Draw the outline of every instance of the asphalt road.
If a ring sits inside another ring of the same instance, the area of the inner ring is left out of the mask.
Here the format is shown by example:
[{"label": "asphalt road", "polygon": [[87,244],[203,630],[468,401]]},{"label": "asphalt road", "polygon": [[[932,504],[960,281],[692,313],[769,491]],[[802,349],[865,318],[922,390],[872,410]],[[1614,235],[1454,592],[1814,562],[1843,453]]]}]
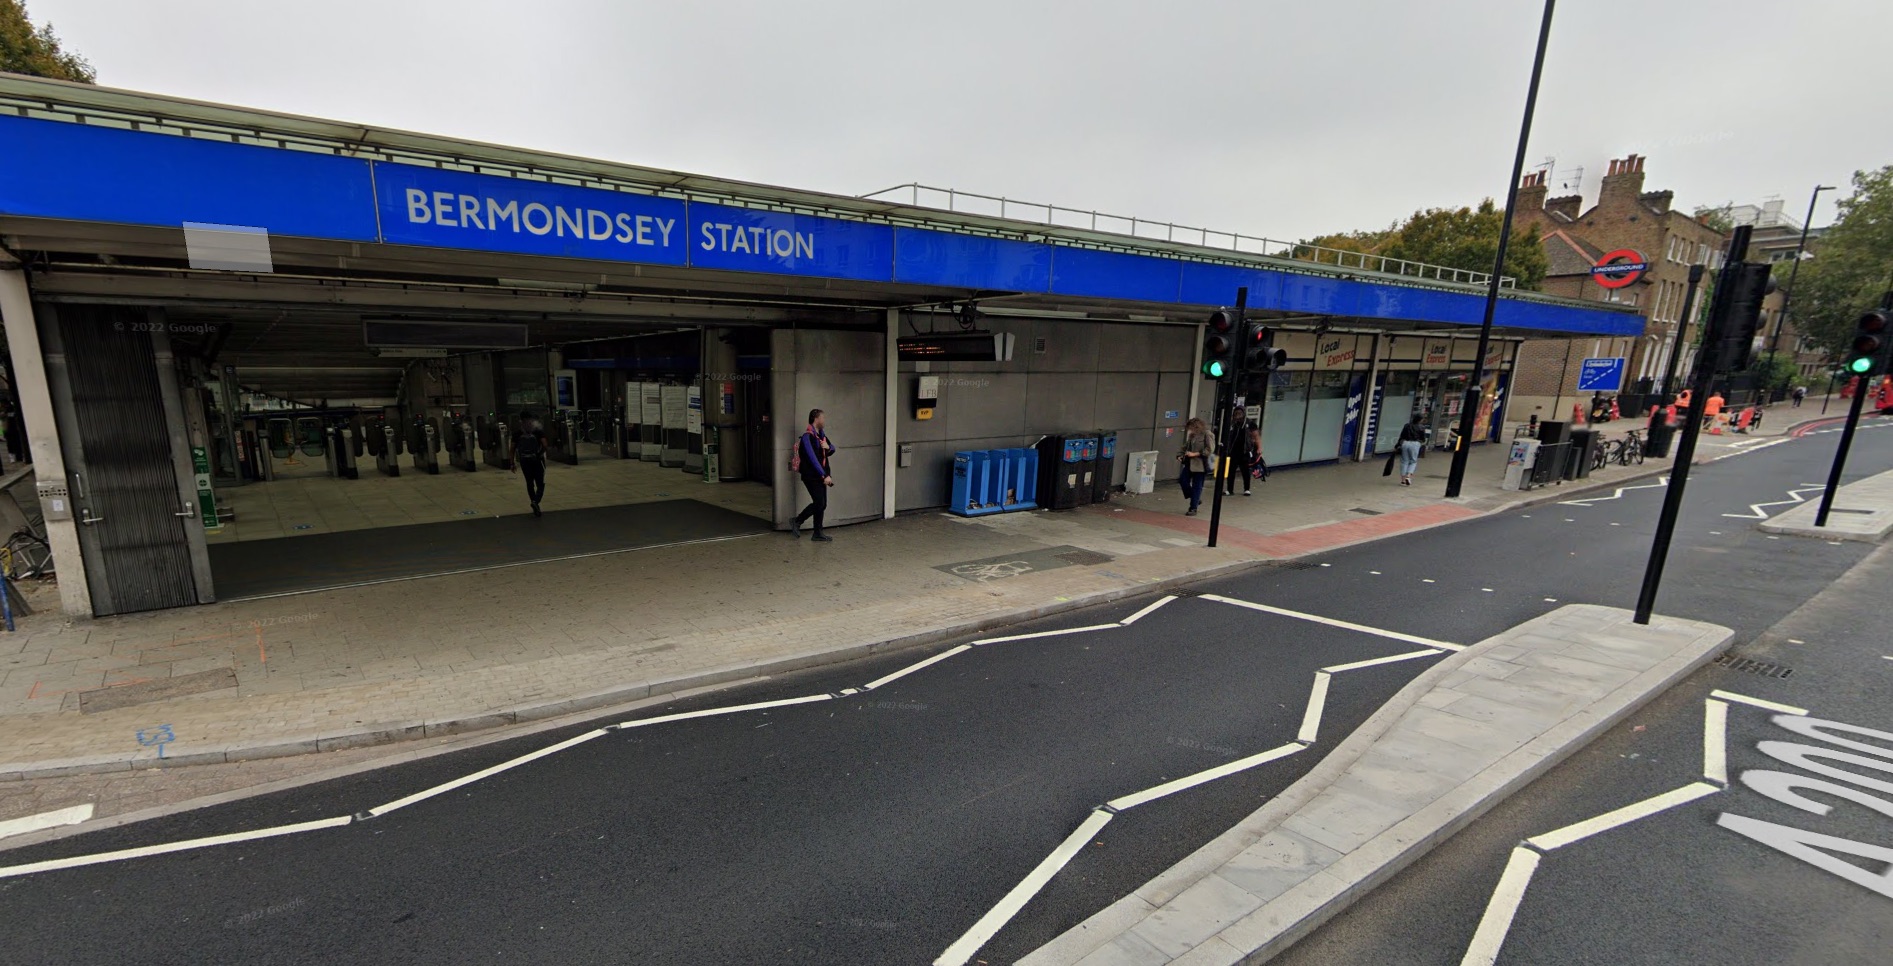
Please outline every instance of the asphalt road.
[{"label": "asphalt road", "polygon": [[[1293,740],[1316,668],[1411,651],[1413,644],[1185,597],[1126,627],[974,647],[866,694],[614,732],[417,804],[344,827],[0,880],[0,921],[9,963],[930,962],[1012,889],[1100,803]],[[1633,602],[1660,488],[1579,506],[1552,505],[1368,545],[1193,588],[1452,642],[1471,643],[1563,604]],[[1434,657],[1338,674],[1315,745],[1307,751],[1118,814],[977,957],[1009,963],[1190,853],[1291,782]],[[1746,642],[1844,574],[1867,552],[1861,545],[1769,538],[1727,516],[1819,477],[1832,436],[1778,445],[1696,470],[1660,611],[1730,624]],[[1,854],[3,866],[359,813],[581,733],[575,728]],[[640,716],[843,691],[926,657],[911,653],[793,676]],[[1013,629],[1014,634],[1119,621],[1149,602],[1135,601]],[[1857,446],[1857,476],[1893,465],[1893,433],[1865,433]],[[1471,877],[1459,896],[1475,923],[1491,878]],[[1407,962],[1398,957],[1308,960]]]}]

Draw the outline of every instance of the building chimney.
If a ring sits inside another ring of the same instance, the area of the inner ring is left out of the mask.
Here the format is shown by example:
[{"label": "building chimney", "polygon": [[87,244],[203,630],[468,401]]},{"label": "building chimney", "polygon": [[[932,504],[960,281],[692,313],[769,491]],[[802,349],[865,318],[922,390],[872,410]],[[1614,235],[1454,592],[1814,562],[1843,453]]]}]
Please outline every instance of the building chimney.
[{"label": "building chimney", "polygon": [[1574,194],[1557,198],[1550,199],[1544,204],[1544,209],[1548,215],[1560,216],[1564,221],[1575,222],[1580,214],[1582,206],[1582,196]]},{"label": "building chimney", "polygon": [[1622,159],[1613,159],[1609,164],[1608,171],[1602,182],[1599,197],[1599,205],[1626,205],[1636,203],[1641,195],[1644,178],[1643,166],[1644,158],[1634,154]]},{"label": "building chimney", "polygon": [[1515,213],[1536,212],[1541,211],[1544,207],[1547,193],[1546,172],[1534,172],[1525,175],[1517,192],[1515,209]]},{"label": "building chimney", "polygon": [[1672,205],[1674,192],[1670,190],[1642,193],[1641,199],[1647,207],[1659,214],[1668,212]]}]

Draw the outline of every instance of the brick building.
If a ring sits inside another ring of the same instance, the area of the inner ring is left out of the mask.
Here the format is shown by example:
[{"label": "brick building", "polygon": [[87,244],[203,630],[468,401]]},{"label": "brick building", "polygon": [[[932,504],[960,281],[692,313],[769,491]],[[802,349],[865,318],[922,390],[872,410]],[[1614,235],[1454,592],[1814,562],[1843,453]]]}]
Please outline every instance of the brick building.
[{"label": "brick building", "polygon": [[[1642,310],[1646,323],[1641,337],[1530,340],[1521,346],[1509,410],[1513,418],[1568,418],[1573,404],[1579,400],[1578,373],[1583,359],[1620,357],[1628,360],[1625,392],[1636,392],[1640,379],[1660,383],[1672,353],[1680,343],[1685,352],[1678,365],[1679,377],[1687,374],[1690,361],[1686,348],[1696,332],[1683,326],[1682,309],[1690,265],[1702,264],[1710,272],[1721,266],[1726,237],[1686,212],[1672,209],[1673,191],[1643,191],[1645,158],[1635,155],[1610,161],[1595,204],[1586,209],[1581,194],[1548,199],[1544,172],[1528,175],[1518,189],[1514,230],[1525,236],[1536,232],[1545,248],[1549,267],[1541,290],[1548,294],[1631,305]],[[1623,248],[1638,252],[1651,267],[1636,283],[1613,290],[1597,284],[1590,270],[1604,254]],[[1701,290],[1693,313],[1700,322],[1704,301]]]}]

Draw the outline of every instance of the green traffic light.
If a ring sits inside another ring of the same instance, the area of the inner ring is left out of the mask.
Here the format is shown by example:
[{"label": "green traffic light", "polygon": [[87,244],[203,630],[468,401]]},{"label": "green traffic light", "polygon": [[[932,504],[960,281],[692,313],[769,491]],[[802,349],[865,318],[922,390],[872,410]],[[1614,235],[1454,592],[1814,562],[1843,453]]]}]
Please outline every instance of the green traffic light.
[{"label": "green traffic light", "polygon": [[1851,361],[1848,366],[1849,371],[1858,374],[1863,374],[1868,372],[1873,366],[1873,360],[1870,358],[1858,358]]},{"label": "green traffic light", "polygon": [[1204,363],[1204,372],[1208,377],[1220,379],[1226,374],[1225,366],[1221,360],[1212,360]]}]

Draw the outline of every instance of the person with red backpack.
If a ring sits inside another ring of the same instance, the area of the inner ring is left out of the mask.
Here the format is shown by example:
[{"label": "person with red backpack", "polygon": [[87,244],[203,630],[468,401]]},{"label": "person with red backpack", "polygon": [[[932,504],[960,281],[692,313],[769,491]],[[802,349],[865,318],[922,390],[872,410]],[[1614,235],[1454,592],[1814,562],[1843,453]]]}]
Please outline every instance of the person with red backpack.
[{"label": "person with red backpack", "polygon": [[812,541],[831,542],[832,538],[824,534],[823,528],[827,499],[827,489],[833,486],[830,461],[836,449],[825,434],[825,415],[822,409],[812,409],[809,414],[808,428],[798,438],[791,455],[790,468],[798,473],[812,502],[793,519],[792,528],[793,535],[799,539],[803,522],[813,517]]}]

